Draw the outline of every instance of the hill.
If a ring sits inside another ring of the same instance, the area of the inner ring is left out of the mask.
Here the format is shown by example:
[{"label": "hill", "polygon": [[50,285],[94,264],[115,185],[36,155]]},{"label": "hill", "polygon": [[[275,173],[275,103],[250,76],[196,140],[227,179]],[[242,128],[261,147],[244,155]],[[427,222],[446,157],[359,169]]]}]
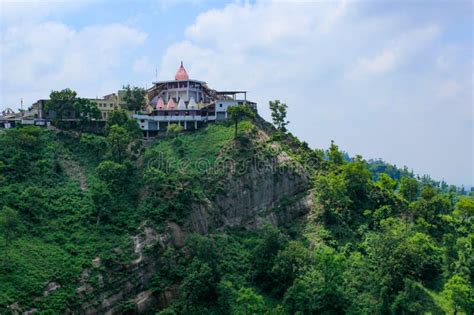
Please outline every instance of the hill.
[{"label": "hill", "polygon": [[112,313],[211,314],[420,313],[472,312],[473,235],[472,230],[473,200],[454,191],[446,192],[409,176],[394,179],[379,170],[374,178],[367,162],[360,156],[347,161],[335,143],[326,151],[312,149],[292,136],[278,131],[261,119],[240,122],[238,137],[230,124],[214,124],[194,133],[172,132],[151,142],[142,143],[134,134],[134,127],[126,120],[111,122],[105,136],[23,127],[0,134],[0,191],[2,262],[0,277],[0,313],[21,312],[95,314]]}]

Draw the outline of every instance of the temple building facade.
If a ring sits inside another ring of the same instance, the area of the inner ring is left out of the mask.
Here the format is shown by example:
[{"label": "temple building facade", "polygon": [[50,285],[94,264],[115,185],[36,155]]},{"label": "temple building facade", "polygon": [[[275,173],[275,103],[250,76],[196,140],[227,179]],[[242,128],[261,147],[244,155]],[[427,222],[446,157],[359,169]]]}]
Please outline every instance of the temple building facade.
[{"label": "temple building facade", "polygon": [[190,79],[186,70],[182,62],[175,76],[174,80],[154,82],[153,86],[147,92],[147,107],[145,112],[136,113],[133,116],[137,121],[145,137],[153,136],[161,131],[165,131],[170,124],[181,124],[185,130],[190,130],[197,129],[211,122],[221,121],[227,119],[227,109],[231,106],[243,104],[250,106],[255,110],[257,109],[256,103],[248,101],[246,91],[217,91],[209,88],[204,81]]}]

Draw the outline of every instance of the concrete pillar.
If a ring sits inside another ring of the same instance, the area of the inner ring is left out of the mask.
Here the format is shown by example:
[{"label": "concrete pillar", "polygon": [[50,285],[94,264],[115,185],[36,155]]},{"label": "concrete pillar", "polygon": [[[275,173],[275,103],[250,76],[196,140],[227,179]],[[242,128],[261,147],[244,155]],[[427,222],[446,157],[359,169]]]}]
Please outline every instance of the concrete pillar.
[{"label": "concrete pillar", "polygon": [[187,122],[185,119],[184,124],[184,130],[187,130]]},{"label": "concrete pillar", "polygon": [[194,123],[194,128],[196,131],[197,127],[197,120],[195,120]]}]

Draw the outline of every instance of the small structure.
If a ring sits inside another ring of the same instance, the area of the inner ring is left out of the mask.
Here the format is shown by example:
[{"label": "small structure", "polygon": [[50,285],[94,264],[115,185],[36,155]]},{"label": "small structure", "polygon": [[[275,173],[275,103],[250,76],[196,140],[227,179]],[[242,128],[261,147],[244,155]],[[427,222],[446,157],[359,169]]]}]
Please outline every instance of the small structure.
[{"label": "small structure", "polygon": [[[101,98],[88,98],[92,103],[96,104],[101,113],[100,121],[104,122],[108,119],[110,112],[118,108],[125,108],[124,95],[126,91],[122,90],[117,91],[119,92],[106,95]],[[57,116],[56,112],[52,110],[47,110],[46,105],[49,99],[40,99],[32,105],[31,109],[35,114],[35,119],[42,119],[50,121],[54,120]],[[63,113],[63,121],[76,121],[78,120],[74,111],[72,111]]]},{"label": "small structure", "polygon": [[147,91],[147,97],[149,105],[153,108],[152,112],[134,114],[133,116],[138,122],[141,129],[146,137],[153,136],[161,131],[165,131],[169,125],[173,123],[182,125],[185,130],[194,130],[210,122],[221,121],[227,119],[227,109],[231,106],[246,104],[256,110],[258,109],[256,103],[247,101],[247,91],[217,91],[209,88],[204,81],[190,79],[182,61],[174,80],[162,81],[154,82],[153,87]]},{"label": "small structure", "polygon": [[111,111],[120,108],[125,108],[124,96],[125,92],[124,90],[117,91],[119,92],[106,95],[101,98],[94,98],[89,100],[96,104],[101,112],[101,120],[106,121]]},{"label": "small structure", "polygon": [[3,128],[8,129],[14,126],[15,126],[15,122],[17,119],[17,114],[10,108],[6,108],[6,109],[0,112],[0,128]]}]

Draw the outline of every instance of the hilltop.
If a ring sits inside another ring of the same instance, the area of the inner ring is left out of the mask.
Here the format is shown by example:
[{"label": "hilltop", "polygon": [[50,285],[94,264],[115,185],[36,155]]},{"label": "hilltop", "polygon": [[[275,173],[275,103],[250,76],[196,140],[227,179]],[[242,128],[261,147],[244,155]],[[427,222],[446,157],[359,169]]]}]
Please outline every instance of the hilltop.
[{"label": "hilltop", "polygon": [[472,220],[474,201],[453,191],[445,191],[409,176],[394,179],[379,169],[376,173],[361,156],[347,161],[335,143],[326,151],[310,149],[307,144],[258,118],[239,122],[237,138],[232,123],[223,121],[192,132],[171,129],[154,140],[143,143],[131,121],[109,119],[106,136],[66,131],[52,131],[30,126],[7,130],[0,135],[0,205],[2,220],[0,242],[4,244],[0,277],[0,313],[36,312],[51,313],[99,314],[106,313],[209,314],[380,313],[468,313],[472,311]]}]

